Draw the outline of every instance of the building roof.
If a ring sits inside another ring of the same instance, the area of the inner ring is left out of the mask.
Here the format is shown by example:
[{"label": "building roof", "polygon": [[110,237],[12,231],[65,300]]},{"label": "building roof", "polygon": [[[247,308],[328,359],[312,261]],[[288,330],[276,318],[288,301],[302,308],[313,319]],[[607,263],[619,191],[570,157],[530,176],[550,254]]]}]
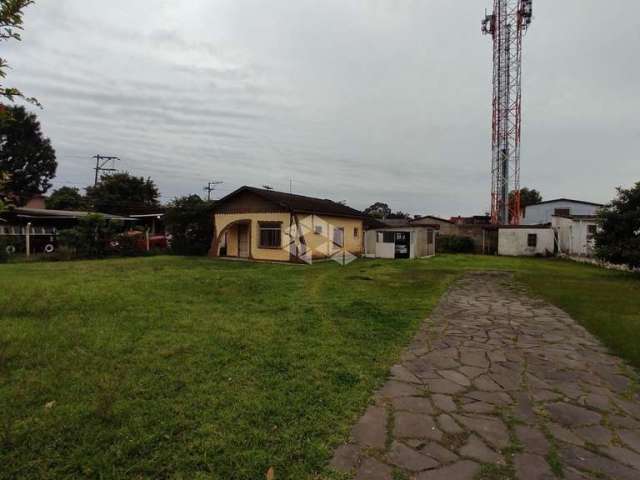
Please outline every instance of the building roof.
[{"label": "building roof", "polygon": [[454,224],[454,222],[450,221],[450,220],[439,217],[432,215],[424,215],[426,216],[421,216],[412,220],[412,223],[420,222],[426,219],[433,219],[437,221],[444,222],[450,224]]},{"label": "building roof", "polygon": [[363,218],[368,218],[364,213],[340,203],[327,199],[323,199],[294,194],[258,188],[247,186],[243,186],[216,202],[218,206],[231,199],[241,193],[247,192],[255,194],[288,210],[297,212],[324,215],[329,215],[345,217]]},{"label": "building roof", "polygon": [[12,213],[20,217],[39,219],[78,219],[93,214],[98,214],[107,219],[114,220],[128,221],[132,220],[131,218],[95,212],[77,211],[56,210],[33,208],[18,207],[8,210],[8,213]]},{"label": "building roof", "polygon": [[[599,207],[603,207],[604,205],[602,204],[591,202],[579,200],[570,199],[566,198],[556,198],[558,199],[549,200],[530,205],[528,206],[533,206],[546,204],[558,202],[568,202],[581,204],[594,206]],[[527,208],[529,207],[524,207]]]}]

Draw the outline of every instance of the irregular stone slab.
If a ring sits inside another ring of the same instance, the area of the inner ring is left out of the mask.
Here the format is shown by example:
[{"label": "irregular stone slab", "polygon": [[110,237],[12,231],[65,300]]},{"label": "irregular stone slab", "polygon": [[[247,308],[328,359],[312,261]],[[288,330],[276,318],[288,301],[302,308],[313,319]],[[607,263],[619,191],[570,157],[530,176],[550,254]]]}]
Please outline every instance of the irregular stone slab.
[{"label": "irregular stone slab", "polygon": [[499,406],[506,406],[514,403],[510,396],[506,393],[502,392],[488,392],[475,391],[464,394],[465,396],[470,398]]},{"label": "irregular stone slab", "polygon": [[392,480],[392,471],[391,467],[372,458],[367,458],[362,463],[358,469],[355,480]]},{"label": "irregular stone slab", "polygon": [[337,448],[330,463],[330,467],[338,472],[347,473],[354,471],[358,464],[360,459],[361,449],[357,445],[349,444],[345,444]]},{"label": "irregular stone slab", "polygon": [[392,378],[399,381],[409,383],[413,383],[420,384],[423,382],[407,368],[403,365],[397,364],[392,367],[390,371]]},{"label": "irregular stone slab", "polygon": [[486,368],[489,366],[489,362],[484,352],[462,351],[460,355],[461,363],[469,366],[482,368]]},{"label": "irregular stone slab", "polygon": [[592,425],[594,426],[581,427],[575,428],[574,431],[577,435],[587,442],[596,445],[604,446],[605,445],[609,445],[613,438],[612,432],[608,429],[600,425]]},{"label": "irregular stone slab", "polygon": [[352,437],[357,444],[361,446],[379,449],[384,449],[386,442],[386,429],[387,419],[386,410],[382,407],[375,407],[373,406],[368,408],[364,415],[354,427],[352,431]]},{"label": "irregular stone slab", "polygon": [[504,424],[500,419],[493,417],[469,416],[455,415],[455,419],[469,430],[476,433],[498,450],[504,448],[509,445],[509,432]]},{"label": "irregular stone slab", "polygon": [[436,408],[445,412],[452,412],[456,411],[457,407],[452,397],[445,395],[435,394],[431,396],[431,399]]},{"label": "irregular stone slab", "polygon": [[463,387],[467,387],[471,385],[470,380],[466,376],[461,373],[457,371],[451,370],[441,370],[437,372],[444,378],[451,381]]},{"label": "irregular stone slab", "polygon": [[478,461],[482,463],[495,463],[501,460],[501,456],[493,450],[486,446],[484,442],[477,436],[472,434],[465,445],[459,449],[459,453],[461,456],[470,458]]},{"label": "irregular stone slab", "polygon": [[454,395],[459,393],[465,390],[465,388],[452,381],[444,379],[437,379],[435,380],[430,380],[426,381],[426,385],[428,389],[431,393],[440,394]]},{"label": "irregular stone slab", "polygon": [[475,378],[480,375],[486,373],[486,369],[485,368],[481,368],[469,366],[464,366],[459,369],[460,372],[468,378],[471,379]]},{"label": "irregular stone slab", "polygon": [[578,446],[584,446],[585,443],[584,440],[571,431],[557,424],[549,424],[548,428],[551,434],[558,440]]},{"label": "irregular stone slab", "polygon": [[393,399],[392,405],[395,411],[406,411],[425,414],[434,414],[434,409],[429,399],[425,397],[400,397]]},{"label": "irregular stone slab", "polygon": [[517,437],[524,447],[524,452],[545,456],[549,453],[549,442],[543,433],[537,428],[519,425],[515,427],[515,432]]},{"label": "irregular stone slab", "polygon": [[602,416],[592,411],[563,402],[559,402],[557,403],[551,404],[546,407],[550,415],[553,420],[567,426],[596,424],[600,423]]},{"label": "irregular stone slab", "polygon": [[501,391],[504,389],[487,375],[482,375],[473,380],[473,384],[475,388],[482,391],[489,392],[496,392]]},{"label": "irregular stone slab", "polygon": [[430,364],[434,367],[438,369],[454,369],[460,366],[458,362],[453,358],[449,357],[451,356],[444,355],[436,351],[428,354],[422,357],[424,361]]},{"label": "irregular stone slab", "polygon": [[492,413],[496,410],[496,406],[483,402],[472,402],[462,405],[462,409],[464,412],[480,414],[487,414]]},{"label": "irregular stone slab", "polygon": [[396,438],[412,438],[429,439],[439,441],[442,437],[442,433],[437,427],[433,417],[427,415],[402,412],[398,412],[395,416],[394,434]]},{"label": "irregular stone slab", "polygon": [[413,472],[417,472],[433,468],[438,466],[439,462],[408,447],[398,442],[394,442],[388,455],[388,462],[400,468]]},{"label": "irregular stone slab", "polygon": [[392,380],[387,382],[379,392],[379,395],[384,398],[391,399],[399,397],[410,396],[418,396],[421,392],[416,385],[408,383]]},{"label": "irregular stone slab", "polygon": [[640,453],[640,431],[634,430],[619,430],[618,434],[620,438],[627,446],[636,451]]},{"label": "irregular stone slab", "polygon": [[435,459],[444,464],[451,463],[457,460],[458,456],[454,453],[435,442],[429,442],[421,447],[421,452]]},{"label": "irregular stone slab", "polygon": [[432,470],[421,473],[416,478],[416,480],[473,480],[475,476],[480,470],[480,465],[474,462],[466,460],[464,460],[436,470]]},{"label": "irregular stone slab", "polygon": [[544,457],[527,453],[516,455],[514,459],[514,466],[516,470],[516,475],[519,480],[555,480],[555,477],[552,472],[549,465]]},{"label": "irregular stone slab", "polygon": [[446,414],[442,414],[437,417],[437,422],[441,430],[449,434],[455,435],[458,434],[463,433],[464,430],[460,427],[450,415]]},{"label": "irregular stone slab", "polygon": [[618,462],[579,447],[571,446],[569,447],[560,449],[559,455],[562,462],[581,471],[588,471],[603,474],[617,480],[637,480],[639,472]]},{"label": "irregular stone slab", "polygon": [[640,455],[630,450],[616,446],[602,448],[602,451],[610,457],[624,464],[632,467],[639,471],[638,476],[640,479]]}]

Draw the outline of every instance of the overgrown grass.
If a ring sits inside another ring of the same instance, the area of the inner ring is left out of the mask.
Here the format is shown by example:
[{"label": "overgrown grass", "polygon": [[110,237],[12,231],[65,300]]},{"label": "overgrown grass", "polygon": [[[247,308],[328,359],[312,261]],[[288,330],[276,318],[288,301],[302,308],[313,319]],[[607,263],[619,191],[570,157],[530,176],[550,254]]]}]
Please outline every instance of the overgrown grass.
[{"label": "overgrown grass", "polygon": [[213,261],[202,258],[161,257],[85,262],[0,265],[0,478],[158,478],[261,479],[272,465],[277,479],[320,478],[333,447],[344,440],[353,422],[362,413],[374,388],[382,382],[389,367],[452,280],[468,269],[511,269],[532,290],[569,311],[627,359],[640,365],[637,343],[640,336],[640,282],[637,277],[559,261],[460,256],[444,256],[424,261],[360,261],[343,268],[330,262],[307,267]]}]

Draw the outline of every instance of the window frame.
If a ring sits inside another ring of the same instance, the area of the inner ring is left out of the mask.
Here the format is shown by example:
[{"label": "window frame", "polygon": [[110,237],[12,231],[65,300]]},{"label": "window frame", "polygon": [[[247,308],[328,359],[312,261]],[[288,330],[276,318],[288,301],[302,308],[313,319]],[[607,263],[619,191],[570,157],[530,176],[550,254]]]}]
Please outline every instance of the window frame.
[{"label": "window frame", "polygon": [[[258,221],[258,248],[263,249],[282,249],[282,222],[276,221]],[[275,239],[273,244],[267,244],[263,243],[263,232],[275,232],[276,234]]]},{"label": "window frame", "polygon": [[359,229],[358,227],[354,227],[353,232],[354,238],[359,238]]},{"label": "window frame", "polygon": [[[527,247],[530,248],[537,248],[538,244],[538,234],[536,233],[528,233],[527,240]],[[532,241],[533,238],[533,243]]]},{"label": "window frame", "polygon": [[[344,227],[334,227],[333,229],[332,240],[333,244],[339,247],[343,248],[345,245],[345,236]],[[336,234],[337,232],[341,232],[340,241],[337,241]]]}]

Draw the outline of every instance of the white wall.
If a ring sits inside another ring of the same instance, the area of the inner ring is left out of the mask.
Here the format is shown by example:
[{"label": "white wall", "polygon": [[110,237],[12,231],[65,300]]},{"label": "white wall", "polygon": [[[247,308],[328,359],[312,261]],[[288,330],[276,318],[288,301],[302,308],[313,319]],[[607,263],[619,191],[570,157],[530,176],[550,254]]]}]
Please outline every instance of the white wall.
[{"label": "white wall", "polygon": [[586,215],[595,216],[600,207],[569,201],[558,201],[537,205],[533,205],[526,208],[524,216],[521,223],[524,225],[535,225],[551,223],[554,214],[556,209],[570,209],[570,215]]},{"label": "white wall", "polygon": [[[366,256],[370,257],[391,259],[395,259],[395,243],[388,243],[378,242],[378,232],[410,232],[410,258],[418,258],[426,256],[430,253],[428,248],[427,239],[427,229],[420,227],[400,228],[390,228],[378,230],[367,230],[365,234],[365,250]],[[432,248],[435,255],[435,243]]]},{"label": "white wall", "polygon": [[571,219],[560,217],[553,217],[552,225],[558,235],[559,251],[567,255],[588,256],[593,256],[593,242],[588,241],[589,229],[589,225],[597,225],[596,220],[575,219]]},{"label": "white wall", "polygon": [[[550,228],[500,228],[498,235],[498,254],[505,256],[526,256],[543,255],[554,252],[554,231]],[[537,246],[534,248],[528,246],[528,234],[537,234]]]}]

